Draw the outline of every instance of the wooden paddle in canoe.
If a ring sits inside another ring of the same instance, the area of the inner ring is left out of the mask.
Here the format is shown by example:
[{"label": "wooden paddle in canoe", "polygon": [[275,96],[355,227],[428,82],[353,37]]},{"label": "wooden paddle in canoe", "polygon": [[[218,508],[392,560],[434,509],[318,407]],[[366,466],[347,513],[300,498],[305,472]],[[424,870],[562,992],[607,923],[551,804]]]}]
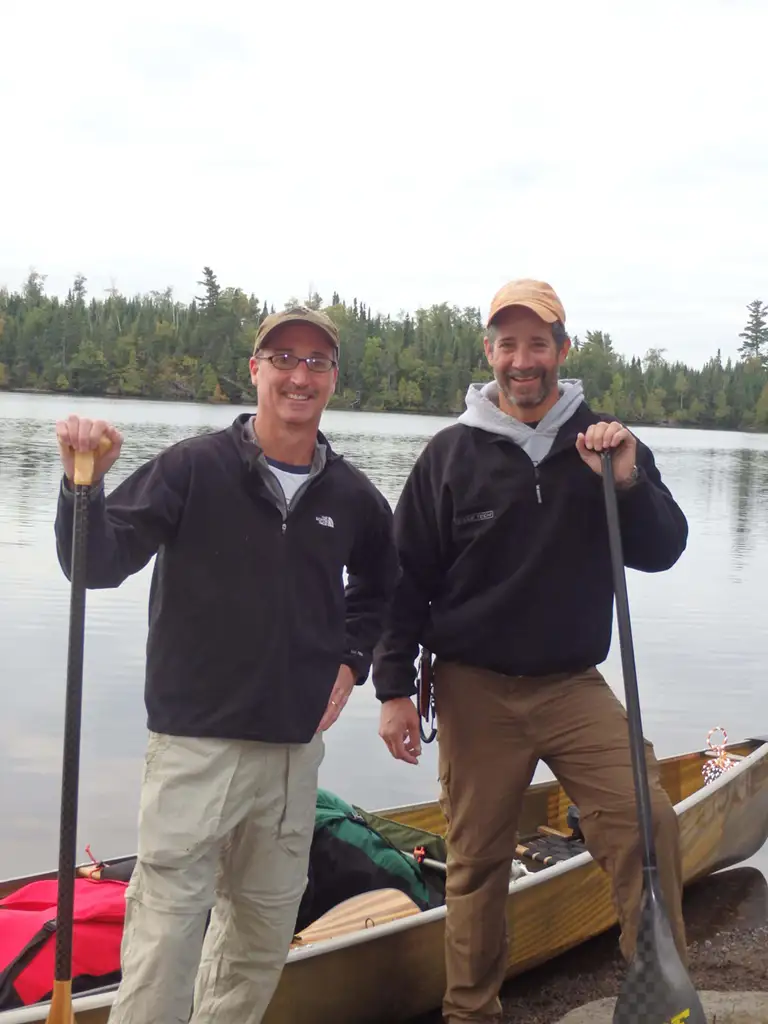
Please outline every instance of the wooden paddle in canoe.
[{"label": "wooden paddle in canoe", "polygon": [[361,894],[344,901],[297,934],[292,943],[292,948],[306,947],[311,944],[346,935],[421,913],[420,909],[414,901],[400,890],[388,888]]}]

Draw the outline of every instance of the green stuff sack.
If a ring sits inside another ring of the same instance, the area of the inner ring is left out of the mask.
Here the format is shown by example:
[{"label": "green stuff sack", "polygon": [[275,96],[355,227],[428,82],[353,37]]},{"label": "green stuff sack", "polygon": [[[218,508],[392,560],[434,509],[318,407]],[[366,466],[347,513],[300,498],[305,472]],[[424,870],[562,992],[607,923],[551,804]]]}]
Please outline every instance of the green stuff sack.
[{"label": "green stuff sack", "polygon": [[447,858],[447,847],[445,839],[441,836],[430,831],[416,828],[386,818],[371,812],[355,807],[355,811],[365,820],[367,824],[400,850],[411,852],[417,847],[422,846],[426,852],[426,857],[444,864]]},{"label": "green stuff sack", "polygon": [[[314,835],[311,847],[307,886],[300,906],[295,931],[299,931],[345,900],[378,889],[393,888],[404,892],[422,910],[441,905],[444,897],[439,888],[428,883],[421,867],[396,849],[389,838],[380,833],[350,804],[328,790],[318,789]],[[414,844],[409,842],[403,848],[411,853]]]}]

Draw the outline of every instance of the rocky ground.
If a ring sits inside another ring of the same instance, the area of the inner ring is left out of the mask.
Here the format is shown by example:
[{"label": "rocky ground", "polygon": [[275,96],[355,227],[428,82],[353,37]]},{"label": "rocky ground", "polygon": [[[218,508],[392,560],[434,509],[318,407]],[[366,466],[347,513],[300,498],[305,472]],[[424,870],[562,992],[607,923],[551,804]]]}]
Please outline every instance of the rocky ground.
[{"label": "rocky ground", "polygon": [[[724,871],[691,887],[686,894],[684,910],[688,932],[691,976],[697,989],[728,991],[749,990],[768,991],[768,883],[760,870],[744,866]],[[613,930],[552,962],[509,982],[502,993],[506,1024],[552,1024],[570,1011],[591,1001],[617,995],[624,977],[624,964],[618,952],[617,931]],[[441,1014],[418,1018],[413,1024],[440,1024]]]}]

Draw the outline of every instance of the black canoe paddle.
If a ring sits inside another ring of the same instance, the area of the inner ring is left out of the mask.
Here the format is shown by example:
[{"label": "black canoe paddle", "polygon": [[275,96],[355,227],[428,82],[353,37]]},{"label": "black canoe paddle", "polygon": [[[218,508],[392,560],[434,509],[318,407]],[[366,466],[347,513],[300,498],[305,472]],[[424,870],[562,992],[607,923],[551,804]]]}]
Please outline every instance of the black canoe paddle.
[{"label": "black canoe paddle", "polygon": [[[61,792],[55,959],[55,975],[51,1005],[45,1024],[73,1024],[72,991],[72,948],[79,777],[86,583],[86,559],[88,536],[88,506],[93,479],[96,451],[75,452],[73,539],[70,578],[70,609]],[[99,454],[105,453],[112,444],[105,436],[100,443]]]},{"label": "black canoe paddle", "polygon": [[642,868],[643,884],[636,948],[614,1010],[613,1024],[707,1024],[707,1019],[696,990],[677,950],[659,879],[653,831],[651,803],[633,646],[619,517],[611,450],[601,451],[602,472],[627,710],[630,746],[642,849]]}]

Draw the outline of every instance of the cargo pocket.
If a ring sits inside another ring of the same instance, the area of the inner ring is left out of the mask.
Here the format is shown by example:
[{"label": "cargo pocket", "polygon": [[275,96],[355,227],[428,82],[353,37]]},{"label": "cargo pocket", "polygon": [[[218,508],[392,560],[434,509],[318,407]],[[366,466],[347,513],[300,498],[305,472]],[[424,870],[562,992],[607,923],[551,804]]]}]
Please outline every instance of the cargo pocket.
[{"label": "cargo pocket", "polygon": [[172,737],[167,734],[150,731],[144,759],[143,780],[146,783],[151,776],[156,758],[164,752],[170,745]]},{"label": "cargo pocket", "polygon": [[318,773],[325,751],[323,735],[318,732],[308,744],[288,747],[285,752],[285,762],[283,782],[284,799],[283,810],[278,826],[277,841],[284,852],[297,856],[307,856],[314,829],[317,797]]},{"label": "cargo pocket", "polygon": [[440,793],[438,798],[438,802],[449,829],[451,824],[452,813],[450,795],[450,767],[447,766],[439,770],[438,777],[440,785]]}]

